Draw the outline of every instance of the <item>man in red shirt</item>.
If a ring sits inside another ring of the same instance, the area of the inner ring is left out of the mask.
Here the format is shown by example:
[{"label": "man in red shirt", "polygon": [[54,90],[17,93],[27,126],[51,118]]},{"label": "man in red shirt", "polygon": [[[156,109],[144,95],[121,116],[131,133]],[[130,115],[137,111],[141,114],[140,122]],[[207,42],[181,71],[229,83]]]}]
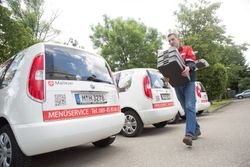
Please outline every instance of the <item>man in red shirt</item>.
[{"label": "man in red shirt", "polygon": [[177,34],[173,33],[172,33],[167,36],[167,38],[170,45],[170,46],[175,47],[178,49],[182,57],[185,62],[185,68],[182,73],[183,76],[190,76],[190,82],[183,86],[177,87],[175,89],[177,97],[180,102],[181,105],[185,112],[186,120],[186,130],[185,135],[183,139],[183,142],[187,145],[192,146],[192,140],[198,139],[197,138],[200,134],[201,136],[200,127],[196,119],[196,105],[195,84],[196,76],[195,71],[196,67],[195,63],[196,57],[194,52],[193,51],[191,46],[182,46],[180,45],[180,41]]}]

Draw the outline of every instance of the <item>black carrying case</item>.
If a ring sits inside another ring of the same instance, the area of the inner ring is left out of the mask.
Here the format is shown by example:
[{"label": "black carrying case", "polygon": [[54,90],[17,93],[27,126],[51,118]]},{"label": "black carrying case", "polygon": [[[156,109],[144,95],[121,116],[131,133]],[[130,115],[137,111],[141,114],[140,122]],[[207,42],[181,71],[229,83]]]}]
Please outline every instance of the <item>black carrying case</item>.
[{"label": "black carrying case", "polygon": [[174,87],[184,86],[186,83],[190,81],[190,77],[185,77],[181,74],[185,67],[185,63],[177,49],[173,47],[172,47],[167,50],[159,54],[158,53],[157,67],[160,72],[161,72],[163,76],[169,78],[169,83]]}]

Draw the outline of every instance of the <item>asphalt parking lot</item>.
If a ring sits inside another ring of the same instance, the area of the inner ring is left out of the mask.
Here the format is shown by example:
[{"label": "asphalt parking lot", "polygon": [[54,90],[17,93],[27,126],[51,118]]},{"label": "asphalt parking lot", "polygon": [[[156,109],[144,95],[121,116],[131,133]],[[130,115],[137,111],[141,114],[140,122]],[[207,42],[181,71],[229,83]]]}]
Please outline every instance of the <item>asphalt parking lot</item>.
[{"label": "asphalt parking lot", "polygon": [[118,135],[116,141],[112,146],[105,148],[96,148],[90,144],[54,152],[33,157],[32,166],[37,167],[107,167],[111,166],[128,167],[139,167],[143,166],[148,167],[178,166],[183,167],[187,166],[208,167],[250,167],[250,130],[249,126],[250,122],[250,99],[246,99],[242,100],[236,100],[232,103],[214,113],[204,114],[197,119],[201,125],[202,135],[199,139],[193,142],[193,147],[191,148],[186,146],[181,142],[184,134],[184,127],[185,125],[183,121],[175,125],[168,125],[162,129],[157,129],[152,126],[147,126],[141,136],[136,138],[128,138]]}]

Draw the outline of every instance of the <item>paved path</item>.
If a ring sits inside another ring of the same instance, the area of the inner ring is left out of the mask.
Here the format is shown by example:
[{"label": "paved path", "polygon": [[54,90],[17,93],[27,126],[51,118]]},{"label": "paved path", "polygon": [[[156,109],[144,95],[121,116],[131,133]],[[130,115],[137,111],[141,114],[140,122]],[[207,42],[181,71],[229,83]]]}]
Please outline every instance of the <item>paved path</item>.
[{"label": "paved path", "polygon": [[32,165],[35,167],[109,167],[113,166],[116,167],[184,167],[212,167],[250,167],[250,99],[246,99],[242,100],[236,100],[232,103],[216,112],[197,117],[202,129],[202,135],[198,140],[194,141],[192,148],[187,147],[181,142],[184,134],[184,122],[174,125],[167,125],[165,128],[157,129],[152,126],[146,127],[141,136],[136,138],[126,138],[119,135],[113,145],[107,148],[101,149],[95,148],[90,144],[38,156],[34,157]]}]

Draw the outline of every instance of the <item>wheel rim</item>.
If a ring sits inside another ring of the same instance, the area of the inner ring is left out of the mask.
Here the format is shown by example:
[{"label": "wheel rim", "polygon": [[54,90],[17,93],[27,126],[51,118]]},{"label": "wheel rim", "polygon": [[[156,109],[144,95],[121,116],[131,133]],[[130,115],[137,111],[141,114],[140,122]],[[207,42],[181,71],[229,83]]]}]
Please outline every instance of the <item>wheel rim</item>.
[{"label": "wheel rim", "polygon": [[0,166],[3,167],[9,167],[11,163],[12,152],[12,148],[10,139],[6,133],[2,133],[0,136]]},{"label": "wheel rim", "polygon": [[126,115],[124,127],[123,125],[123,130],[126,134],[130,134],[129,135],[134,133],[136,131],[137,127],[137,123],[135,118],[131,115]]}]

